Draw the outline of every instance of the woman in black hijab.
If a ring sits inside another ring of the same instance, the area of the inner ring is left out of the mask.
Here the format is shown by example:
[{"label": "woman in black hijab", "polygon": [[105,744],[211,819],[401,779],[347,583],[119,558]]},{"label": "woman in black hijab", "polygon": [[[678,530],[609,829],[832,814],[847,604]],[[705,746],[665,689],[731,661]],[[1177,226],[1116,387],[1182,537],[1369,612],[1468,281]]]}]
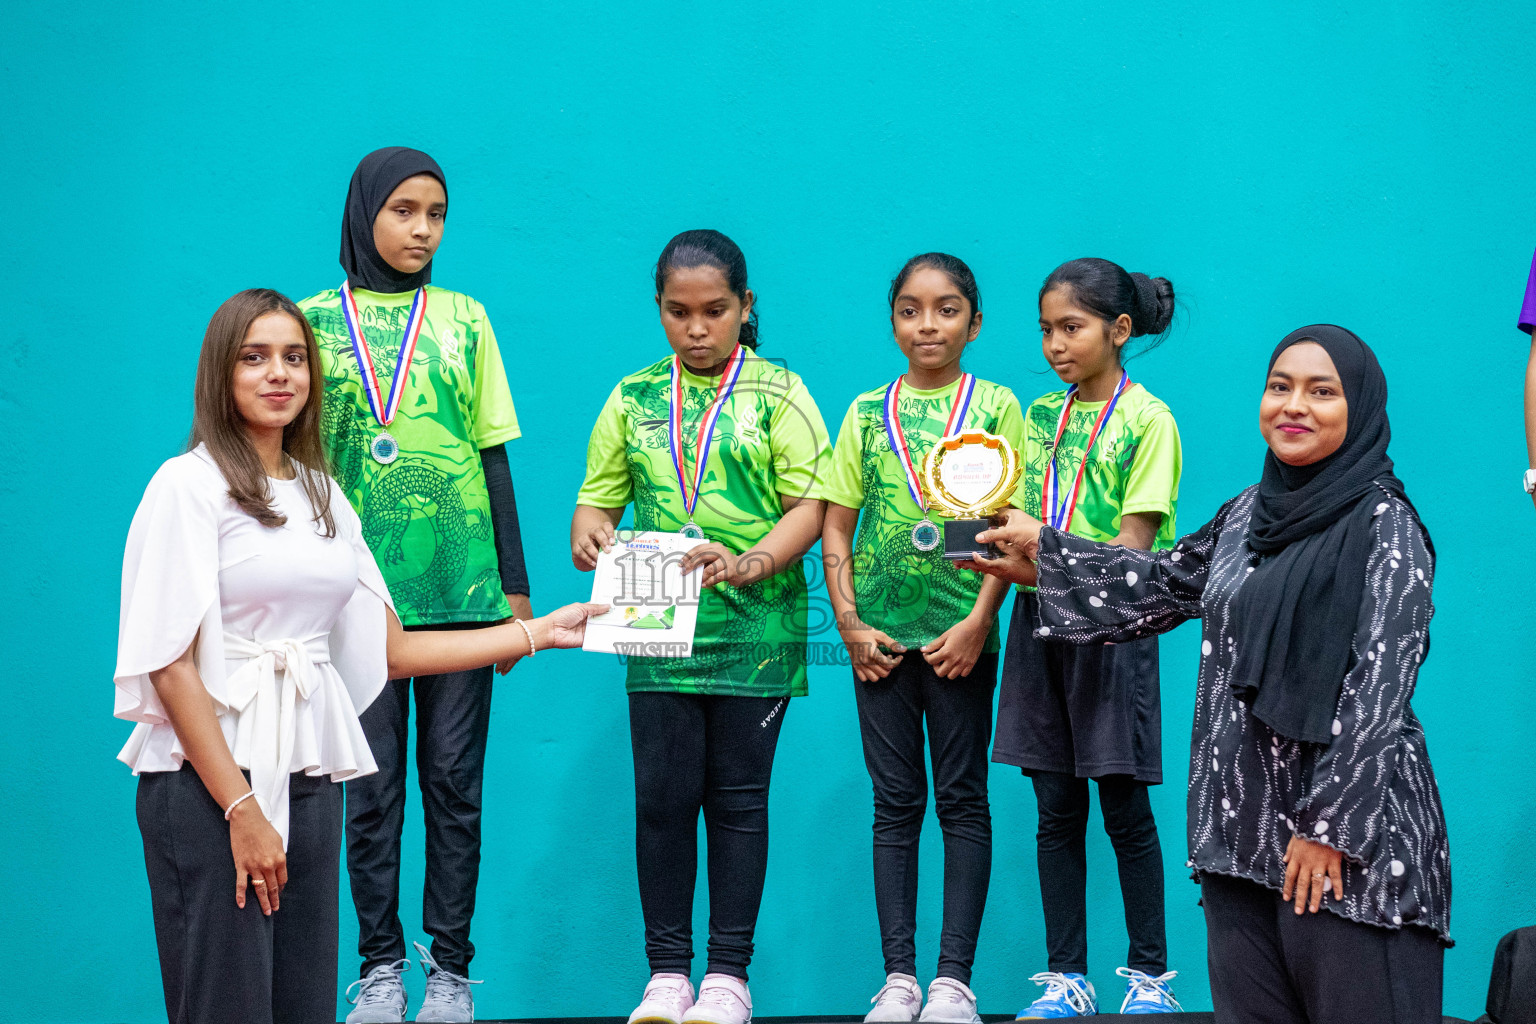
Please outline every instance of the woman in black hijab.
[{"label": "woman in black hijab", "polygon": [[1287,335],[1273,353],[1259,416],[1269,450],[1260,482],[1227,502],[1210,523],[1166,552],[1149,552],[1092,542],[1047,528],[1019,510],[980,539],[1000,544],[1004,555],[972,566],[1040,589],[1039,636],[1074,644],[1113,643],[1164,632],[1189,618],[1201,618],[1203,635],[1188,798],[1189,847],[1207,918],[1211,989],[1218,1022],[1440,1023],[1443,949],[1449,945],[1450,871],[1444,816],[1420,725],[1409,703],[1428,644],[1434,562],[1432,545],[1391,466],[1385,378],[1370,348],[1344,328],[1315,324]]},{"label": "woman in black hijab", "polygon": [[[472,297],[429,284],[449,203],[444,172],[434,159],[418,150],[392,146],[365,155],[352,175],[343,212],[340,259],[347,281],[299,304],[315,333],[325,377],[325,441],[334,476],[357,512],[404,626],[469,626],[531,616],[528,582],[505,443],[521,435],[497,341],[483,306]],[[415,943],[429,977],[417,1020],[472,1021],[470,927],[479,873],[482,781],[490,712],[492,668],[393,681],[360,718],[380,772],[346,787],[347,863],[359,924],[360,980],[354,984],[351,1024],[384,1024],[405,1019],[408,1001],[399,975],[410,966],[398,909],[410,709],[414,697],[426,840],[423,930],[432,937],[431,951]]]}]

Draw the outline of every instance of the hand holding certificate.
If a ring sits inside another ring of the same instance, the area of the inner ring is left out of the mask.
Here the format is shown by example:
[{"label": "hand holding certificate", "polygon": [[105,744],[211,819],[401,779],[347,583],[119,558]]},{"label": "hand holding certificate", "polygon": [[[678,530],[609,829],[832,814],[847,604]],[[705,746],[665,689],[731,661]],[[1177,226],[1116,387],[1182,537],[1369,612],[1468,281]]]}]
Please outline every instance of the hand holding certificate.
[{"label": "hand holding certificate", "polygon": [[675,533],[653,532],[632,533],[620,532],[608,549],[597,554],[592,601],[610,606],[608,612],[589,618],[582,650],[642,657],[687,657],[691,655],[697,618],[702,570],[683,571],[685,553],[699,546],[699,540]]}]

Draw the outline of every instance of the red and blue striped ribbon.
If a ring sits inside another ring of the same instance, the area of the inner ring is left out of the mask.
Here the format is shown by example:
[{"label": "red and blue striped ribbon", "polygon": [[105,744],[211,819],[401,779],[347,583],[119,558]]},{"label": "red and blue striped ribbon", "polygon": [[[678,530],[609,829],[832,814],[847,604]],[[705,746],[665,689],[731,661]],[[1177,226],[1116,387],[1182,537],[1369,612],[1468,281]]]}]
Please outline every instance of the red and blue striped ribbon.
[{"label": "red and blue striped ribbon", "polygon": [[717,386],[716,396],[700,421],[691,491],[689,485],[689,475],[685,470],[685,458],[682,441],[682,415],[684,401],[681,358],[675,355],[671,370],[669,441],[674,468],[682,494],[687,521],[691,522],[704,475],[708,454],[712,445],[714,427],[725,402],[731,395],[742,371],[746,357],[746,349],[738,343],[732,354]]},{"label": "red and blue striped ribbon", "polygon": [[388,396],[383,395],[372,358],[363,335],[359,310],[348,283],[344,281],[340,289],[342,309],[354,356],[360,368],[365,394],[374,417],[382,426],[388,426],[396,416],[403,395],[404,385],[424,321],[427,302],[424,287],[416,290],[402,338]]},{"label": "red and blue striped ribbon", "polygon": [[[927,504],[898,415],[899,395],[905,375],[897,377],[886,390],[883,409],[884,423],[892,450],[896,453],[904,471],[911,496],[921,512],[927,513]],[[960,378],[943,437],[953,436],[963,428],[975,387],[975,376],[966,372]]]},{"label": "red and blue striped ribbon", "polygon": [[1090,433],[1070,492],[1063,501],[1059,495],[1059,473],[1056,456],[1069,419],[1072,407],[1077,398],[1078,388],[1073,384],[1068,390],[1056,431],[1051,457],[1046,467],[1042,490],[1042,519],[1053,528],[1064,531],[1068,530],[1078,499],[1079,491],[1090,453],[1104,425],[1108,422],[1119,399],[1130,384],[1128,374],[1122,370],[1122,377],[1111,398],[1100,413]]}]

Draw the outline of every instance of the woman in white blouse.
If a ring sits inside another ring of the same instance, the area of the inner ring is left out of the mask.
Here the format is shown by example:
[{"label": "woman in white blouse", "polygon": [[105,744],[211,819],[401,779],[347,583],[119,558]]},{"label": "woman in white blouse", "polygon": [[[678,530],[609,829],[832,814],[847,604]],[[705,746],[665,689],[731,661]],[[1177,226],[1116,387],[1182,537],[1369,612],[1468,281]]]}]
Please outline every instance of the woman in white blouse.
[{"label": "woman in white blouse", "polygon": [[249,290],[226,300],[209,323],[198,365],[191,450],[164,463],[150,483],[130,527],[124,562],[115,715],[139,723],[119,756],[140,777],[136,808],[145,850],[168,1015],[172,1022],[334,1022],[342,791],[335,784],[376,770],[357,718],[390,678],[452,672],[495,663],[503,668],[542,649],[579,646],[592,605],[569,605],[547,616],[471,630],[403,631],[354,511],[324,471],[318,353],[310,325],[291,301],[271,290]]}]

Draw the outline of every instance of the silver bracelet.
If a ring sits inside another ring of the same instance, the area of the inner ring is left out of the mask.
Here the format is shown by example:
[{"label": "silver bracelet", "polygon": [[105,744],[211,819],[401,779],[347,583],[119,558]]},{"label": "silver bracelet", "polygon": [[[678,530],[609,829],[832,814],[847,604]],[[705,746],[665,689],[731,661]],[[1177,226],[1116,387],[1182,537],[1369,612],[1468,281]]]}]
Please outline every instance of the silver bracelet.
[{"label": "silver bracelet", "polygon": [[530,648],[529,657],[535,656],[538,650],[530,629],[523,620],[514,618],[513,621],[521,627],[527,637]]}]

